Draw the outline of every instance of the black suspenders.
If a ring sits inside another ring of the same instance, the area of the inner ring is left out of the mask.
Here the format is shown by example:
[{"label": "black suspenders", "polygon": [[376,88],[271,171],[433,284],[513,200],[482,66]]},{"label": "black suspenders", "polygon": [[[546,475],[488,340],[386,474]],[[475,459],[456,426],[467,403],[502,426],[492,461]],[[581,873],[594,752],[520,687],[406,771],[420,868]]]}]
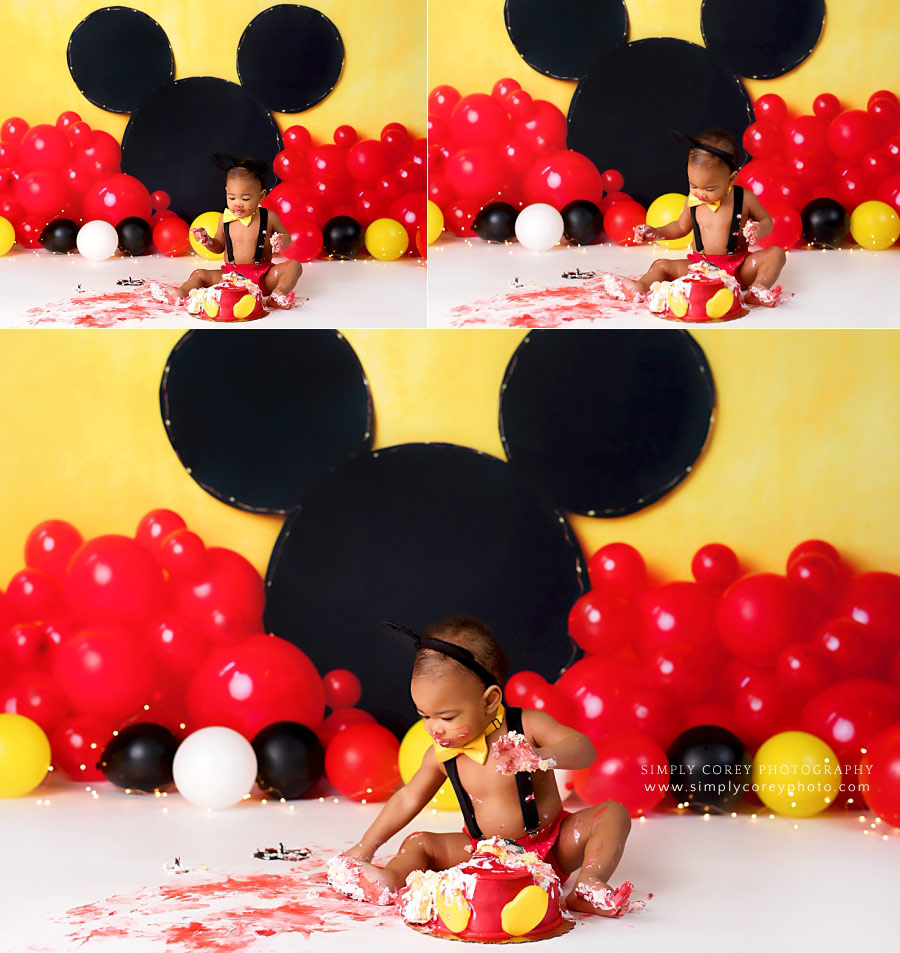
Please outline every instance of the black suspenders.
[{"label": "black suspenders", "polygon": [[[730,255],[735,253],[740,235],[743,199],[743,188],[736,185],[733,189],[734,199],[734,205],[730,231],[726,252]],[[697,206],[691,206],[690,211],[693,227],[694,249],[697,254],[703,254],[703,245],[699,227],[697,221]]]},{"label": "black suspenders", "polygon": [[[267,230],[268,212],[266,208],[260,207],[259,210],[260,217],[259,222],[259,233],[253,261],[254,264],[260,264],[265,243]],[[229,230],[232,223],[229,222],[224,225],[224,233],[226,249],[226,262],[234,264],[234,252]]]},{"label": "black suspenders", "polygon": [[[515,776],[522,817],[527,833],[531,834],[537,831],[541,824],[535,796],[532,778],[530,772],[517,772]],[[474,839],[479,840],[484,838],[475,818],[471,800],[460,781],[456,757],[444,763],[446,771],[459,803],[467,830]],[[522,733],[522,708],[506,708],[506,717],[509,730]]]}]

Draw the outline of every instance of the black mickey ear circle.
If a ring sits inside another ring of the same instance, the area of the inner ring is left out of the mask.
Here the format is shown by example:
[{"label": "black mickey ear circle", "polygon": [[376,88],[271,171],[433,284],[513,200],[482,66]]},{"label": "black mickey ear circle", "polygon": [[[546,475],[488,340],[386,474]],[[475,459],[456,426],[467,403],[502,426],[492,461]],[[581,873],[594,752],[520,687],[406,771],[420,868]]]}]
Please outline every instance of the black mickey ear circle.
[{"label": "black mickey ear circle", "polygon": [[321,671],[350,667],[364,684],[360,705],[393,730],[404,731],[417,717],[407,694],[412,662],[408,644],[382,637],[376,628],[380,619],[398,619],[418,633],[427,625],[461,613],[489,623],[510,659],[512,671],[530,668],[553,680],[574,658],[574,647],[567,633],[567,616],[586,579],[584,559],[572,532],[543,493],[523,474],[499,459],[462,447],[444,444],[407,444],[361,455],[322,479],[286,521],[268,566],[265,629],[300,646]]},{"label": "black mickey ear circle", "polygon": [[540,330],[527,335],[511,359],[501,390],[500,415],[501,437],[511,465],[528,473],[559,506],[584,515],[609,517],[626,515],[656,502],[687,476],[706,444],[714,414],[714,389],[710,366],[697,342],[685,331],[575,331],[562,334]]},{"label": "black mickey ear circle", "polygon": [[160,387],[161,412],[170,443],[189,474],[206,492],[235,507],[256,512],[282,513],[300,504],[309,489],[329,471],[370,446],[373,438],[372,407],[366,377],[354,351],[337,331],[241,331],[208,329],[188,332],[170,353]]},{"label": "black mickey ear circle", "polygon": [[707,48],[739,75],[756,79],[772,79],[791,71],[808,57],[819,40],[824,26],[825,0],[753,0],[753,4],[736,3],[732,0],[703,0],[701,11],[702,34]]},{"label": "black mickey ear circle", "polygon": [[[670,137],[667,130],[678,129],[693,135],[708,128],[726,129],[740,145],[744,130],[753,119],[750,98],[739,79],[702,46],[671,38],[652,38],[615,48],[597,61],[575,90],[568,113],[568,147],[587,155],[599,169],[622,169],[625,175],[625,190],[645,207],[665,192],[685,192],[687,155]],[[671,96],[661,94],[675,83],[687,94]]]},{"label": "black mickey ear circle", "polygon": [[145,13],[128,7],[108,7],[91,13],[75,27],[70,37],[67,52],[68,67],[78,89],[94,105],[111,112],[126,113],[134,111],[149,94],[174,78],[174,56],[166,34],[158,23]]},{"label": "black mickey ear circle", "polygon": [[628,33],[628,16],[624,0],[505,0],[505,20],[507,31],[513,44],[526,63],[538,72],[556,79],[571,80],[584,76],[599,56],[626,41]]},{"label": "black mickey ear circle", "polygon": [[344,49],[341,36],[335,24],[317,9],[297,4],[280,4],[263,11],[248,24],[239,42],[237,56],[237,68],[242,85],[256,95],[268,108],[278,112],[295,113],[309,109],[328,96],[338,81],[343,67]]}]

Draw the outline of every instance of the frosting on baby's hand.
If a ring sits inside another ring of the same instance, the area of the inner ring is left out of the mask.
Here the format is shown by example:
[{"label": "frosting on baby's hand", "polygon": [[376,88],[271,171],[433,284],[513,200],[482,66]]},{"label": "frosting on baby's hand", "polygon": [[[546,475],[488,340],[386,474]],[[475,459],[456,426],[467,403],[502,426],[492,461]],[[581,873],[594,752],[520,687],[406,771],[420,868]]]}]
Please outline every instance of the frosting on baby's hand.
[{"label": "frosting on baby's hand", "polygon": [[511,731],[493,743],[492,748],[492,756],[497,763],[496,768],[500,774],[513,774],[519,772],[530,772],[550,770],[556,766],[556,760],[552,758],[541,758],[522,733]]},{"label": "frosting on baby's hand", "polygon": [[642,244],[658,240],[658,234],[654,228],[646,224],[641,224],[634,227],[633,236],[633,242],[636,244]]},{"label": "frosting on baby's hand", "polygon": [[282,251],[284,247],[284,237],[277,231],[272,234],[270,241],[271,249],[273,254],[276,254]]},{"label": "frosting on baby's hand", "polygon": [[213,239],[205,229],[201,227],[196,227],[191,229],[191,233],[197,243],[207,248],[212,243]]},{"label": "frosting on baby's hand", "polygon": [[759,227],[758,223],[752,220],[748,219],[743,228],[743,233],[749,245],[753,246],[757,245],[760,237],[759,232]]}]

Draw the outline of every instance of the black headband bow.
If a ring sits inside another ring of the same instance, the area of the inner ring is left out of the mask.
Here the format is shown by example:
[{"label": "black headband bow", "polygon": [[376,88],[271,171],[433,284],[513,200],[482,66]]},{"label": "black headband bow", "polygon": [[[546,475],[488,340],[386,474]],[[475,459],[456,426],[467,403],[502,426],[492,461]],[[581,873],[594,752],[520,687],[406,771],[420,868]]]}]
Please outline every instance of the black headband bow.
[{"label": "black headband bow", "polygon": [[398,623],[382,620],[379,624],[382,630],[408,646],[410,645],[416,649],[429,649],[452,658],[469,669],[483,681],[487,688],[498,684],[497,678],[476,660],[472,652],[464,647],[439,639],[431,637],[423,637],[412,630]]},{"label": "black headband bow", "polygon": [[737,170],[737,166],[733,157],[726,151],[719,148],[700,141],[695,138],[680,132],[673,130],[669,131],[675,141],[681,145],[691,148],[696,148],[711,153],[726,163],[732,172]]},{"label": "black headband bow", "polygon": [[238,168],[244,169],[259,179],[261,186],[265,188],[265,180],[268,170],[267,165],[262,161],[251,158],[237,158],[227,153],[215,152],[212,157],[213,164],[218,168],[227,173],[233,169]]}]

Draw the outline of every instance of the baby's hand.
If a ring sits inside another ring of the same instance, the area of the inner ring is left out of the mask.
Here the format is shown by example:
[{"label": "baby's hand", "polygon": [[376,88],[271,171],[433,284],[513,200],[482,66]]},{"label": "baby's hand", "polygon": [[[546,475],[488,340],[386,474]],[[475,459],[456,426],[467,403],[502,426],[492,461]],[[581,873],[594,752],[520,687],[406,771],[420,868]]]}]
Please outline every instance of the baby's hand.
[{"label": "baby's hand", "polygon": [[277,254],[283,250],[284,246],[284,238],[280,232],[274,231],[271,236],[270,241],[271,249],[273,254]]},{"label": "baby's hand", "polygon": [[760,239],[758,222],[748,219],[743,228],[743,234],[750,246],[756,246]]},{"label": "baby's hand", "polygon": [[201,227],[196,227],[191,229],[191,233],[197,243],[204,247],[208,247],[212,244],[213,239],[205,229]]},{"label": "baby's hand", "polygon": [[659,240],[659,233],[652,227],[645,224],[634,226],[633,239],[634,244],[640,244],[652,242]]},{"label": "baby's hand", "polygon": [[502,774],[513,774],[519,772],[530,772],[550,770],[557,764],[554,758],[542,758],[539,752],[532,746],[524,735],[515,731],[511,731],[492,744],[492,756],[497,763],[496,770]]},{"label": "baby's hand", "polygon": [[371,862],[374,855],[374,852],[364,847],[361,843],[357,844],[343,852],[340,856],[346,856],[365,863]]}]

